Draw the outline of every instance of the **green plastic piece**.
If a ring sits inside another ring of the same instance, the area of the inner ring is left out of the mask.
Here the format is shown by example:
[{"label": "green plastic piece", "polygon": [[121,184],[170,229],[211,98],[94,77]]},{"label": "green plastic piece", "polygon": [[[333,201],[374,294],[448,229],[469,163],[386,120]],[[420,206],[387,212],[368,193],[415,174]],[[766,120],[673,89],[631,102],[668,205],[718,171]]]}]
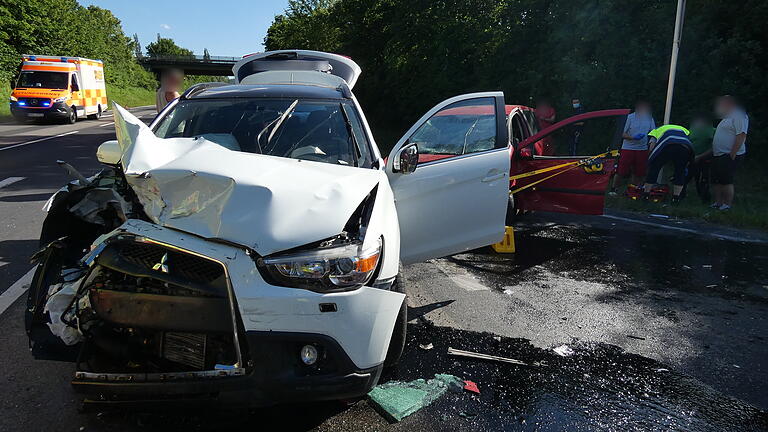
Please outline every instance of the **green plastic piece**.
[{"label": "green plastic piece", "polygon": [[437,374],[434,379],[427,380],[419,379],[410,382],[392,381],[374,387],[368,394],[370,400],[379,411],[391,420],[398,421],[428,405],[441,396],[448,390],[461,391],[463,383],[458,377],[447,374]]}]

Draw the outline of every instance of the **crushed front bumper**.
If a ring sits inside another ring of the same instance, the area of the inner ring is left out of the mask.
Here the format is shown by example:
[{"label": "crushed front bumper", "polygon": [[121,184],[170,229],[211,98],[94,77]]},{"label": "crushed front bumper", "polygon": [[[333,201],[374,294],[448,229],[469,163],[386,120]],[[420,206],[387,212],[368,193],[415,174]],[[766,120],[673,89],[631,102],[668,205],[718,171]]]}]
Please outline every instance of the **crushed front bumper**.
[{"label": "crushed front bumper", "polygon": [[[382,365],[362,370],[357,368],[337,342],[325,335],[304,333],[246,332],[246,342],[248,346],[248,365],[242,375],[187,378],[150,382],[127,378],[129,374],[95,374],[87,376],[78,373],[72,383],[76,391],[85,395],[86,405],[95,408],[136,406],[151,407],[199,402],[208,404],[255,406],[267,406],[282,403],[345,399],[363,396],[377,383],[382,370]],[[321,347],[322,357],[315,365],[307,366],[301,363],[298,354],[300,347],[309,344]]]}]

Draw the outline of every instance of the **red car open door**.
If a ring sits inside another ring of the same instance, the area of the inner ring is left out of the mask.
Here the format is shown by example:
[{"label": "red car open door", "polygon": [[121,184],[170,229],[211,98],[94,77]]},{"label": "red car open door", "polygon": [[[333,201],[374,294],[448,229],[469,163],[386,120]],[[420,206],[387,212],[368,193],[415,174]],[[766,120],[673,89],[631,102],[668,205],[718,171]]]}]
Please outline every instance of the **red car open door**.
[{"label": "red car open door", "polygon": [[[510,185],[516,210],[531,210],[583,214],[603,214],[605,195],[617,159],[609,154],[591,161],[587,164],[578,164],[584,159],[619,148],[626,117],[630,110],[616,109],[584,113],[565,119],[529,137],[516,145],[512,160]],[[549,143],[549,155],[544,155],[535,144],[544,140]],[[524,174],[544,170],[537,174],[516,178]]]}]

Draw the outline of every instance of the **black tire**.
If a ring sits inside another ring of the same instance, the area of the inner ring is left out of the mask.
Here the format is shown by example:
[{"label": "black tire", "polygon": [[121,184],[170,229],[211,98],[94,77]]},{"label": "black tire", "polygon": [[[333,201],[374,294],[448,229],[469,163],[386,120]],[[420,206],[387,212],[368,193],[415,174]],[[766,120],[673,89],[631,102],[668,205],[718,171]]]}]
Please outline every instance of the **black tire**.
[{"label": "black tire", "polygon": [[[407,296],[403,301],[394,326],[392,335],[384,363],[384,367],[392,367],[398,363],[405,349],[408,317],[407,314]],[[402,265],[400,265],[398,274],[392,286],[392,291],[399,292],[407,295],[405,281],[402,270]]]},{"label": "black tire", "polygon": [[508,204],[506,213],[505,222],[506,226],[512,226],[517,218],[517,210],[515,209],[514,196],[510,195],[508,200]]},{"label": "black tire", "polygon": [[70,106],[70,111],[69,115],[67,119],[67,123],[72,124],[76,123],[77,121],[77,112],[74,106],[72,106],[71,108]]},{"label": "black tire", "polygon": [[98,109],[98,110],[96,114],[91,114],[87,116],[88,119],[93,120],[98,120],[101,118],[102,112],[101,106],[99,104]]}]

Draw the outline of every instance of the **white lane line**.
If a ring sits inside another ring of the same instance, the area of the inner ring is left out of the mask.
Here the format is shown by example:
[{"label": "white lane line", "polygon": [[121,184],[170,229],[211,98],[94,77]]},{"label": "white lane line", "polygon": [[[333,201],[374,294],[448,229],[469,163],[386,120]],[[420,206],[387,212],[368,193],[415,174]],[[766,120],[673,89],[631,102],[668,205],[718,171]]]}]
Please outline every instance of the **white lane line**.
[{"label": "white lane line", "polygon": [[108,122],[110,123],[106,123],[98,126],[99,127],[105,127],[114,125],[114,122]]},{"label": "white lane line", "polygon": [[0,147],[0,151],[8,150],[14,148],[32,144],[43,141],[52,139],[69,135],[74,134],[79,132],[79,130],[74,130],[76,131],[72,131],[60,134],[33,140],[17,144],[4,147]]},{"label": "white lane line", "polygon": [[629,218],[627,218],[611,215],[604,214],[603,217],[622,221],[631,222],[643,225],[689,233],[697,235],[703,235],[725,240],[740,242],[757,243],[768,243],[766,240],[740,237],[722,234],[698,231],[693,229],[677,227]]},{"label": "white lane line", "polygon": [[36,268],[35,266],[0,295],[0,315],[11,306],[20,296],[24,294],[29,287],[32,281]]},{"label": "white lane line", "polygon": [[0,188],[2,188],[10,185],[23,180],[27,178],[25,177],[10,177],[0,181]]}]

